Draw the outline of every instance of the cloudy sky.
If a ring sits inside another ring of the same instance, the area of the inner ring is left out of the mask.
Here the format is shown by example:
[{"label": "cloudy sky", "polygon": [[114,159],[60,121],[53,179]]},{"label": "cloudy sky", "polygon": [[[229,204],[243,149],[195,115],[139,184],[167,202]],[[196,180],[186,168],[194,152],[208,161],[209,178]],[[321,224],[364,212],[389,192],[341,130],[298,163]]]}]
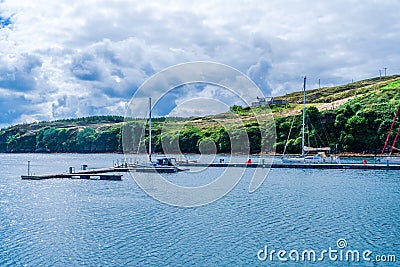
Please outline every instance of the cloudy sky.
[{"label": "cloudy sky", "polygon": [[[379,69],[387,68],[387,74],[400,73],[400,21],[398,17],[400,1],[395,0],[365,1],[293,1],[287,0],[247,1],[97,1],[37,0],[33,1],[13,0],[0,0],[0,127],[23,122],[108,114],[124,115],[127,104],[139,86],[151,76],[167,67],[189,61],[211,61],[226,64],[248,75],[260,88],[266,96],[284,94],[301,88],[303,75],[307,75],[309,88],[317,87],[319,78],[322,86],[335,85],[380,75]],[[220,92],[203,85],[204,90],[180,90],[171,101],[206,95],[211,98]]]}]

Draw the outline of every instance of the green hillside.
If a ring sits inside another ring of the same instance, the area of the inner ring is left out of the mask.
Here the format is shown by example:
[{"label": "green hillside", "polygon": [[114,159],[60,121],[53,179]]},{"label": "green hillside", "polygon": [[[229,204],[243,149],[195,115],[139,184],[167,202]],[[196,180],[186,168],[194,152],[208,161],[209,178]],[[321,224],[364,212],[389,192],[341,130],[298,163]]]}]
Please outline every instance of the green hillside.
[{"label": "green hillside", "polygon": [[13,126],[6,129],[2,129],[0,133],[0,152],[79,152],[83,153],[87,152],[114,152],[120,150],[120,131],[122,124],[124,118],[119,116],[95,116],[82,118],[59,120],[55,121],[24,124]]},{"label": "green hillside", "polygon": [[[345,99],[350,97],[361,96],[369,92],[372,92],[393,82],[399,80],[400,75],[393,75],[391,76],[387,76],[379,77],[358,81],[343,85],[331,87],[325,87],[318,89],[307,90],[307,103],[331,103],[338,100]],[[288,102],[297,103],[295,102],[301,103],[303,95],[302,91],[297,91],[284,96],[276,97],[276,99],[284,99],[290,101]]]},{"label": "green hillside", "polygon": [[[337,148],[338,152],[377,153],[382,147],[397,107],[400,103],[400,75],[395,75],[355,82],[344,85],[307,91],[307,144],[315,147],[326,146]],[[122,152],[122,140],[123,117],[115,116],[96,116],[92,117],[16,125],[0,130],[0,152],[74,152],[83,153]],[[181,148],[182,153],[198,153],[200,142],[214,142],[218,152],[231,153],[230,137],[234,138],[246,131],[250,142],[251,153],[270,152],[262,150],[262,136],[267,136],[271,126],[261,121],[268,118],[267,109],[260,107],[256,108],[233,106],[229,112],[213,116],[186,119],[180,118],[156,118],[153,124],[153,141],[155,152],[162,152],[162,143]],[[288,138],[287,153],[296,153],[300,152],[301,134],[301,111],[302,91],[275,98],[288,99],[289,105],[271,105],[276,127],[276,152],[282,153]],[[138,141],[147,121],[138,119],[125,124],[124,130],[133,132],[137,142],[130,140],[132,149],[136,151],[139,146],[141,152],[146,150],[144,143]],[[256,120],[254,114],[261,119],[260,126]],[[268,138],[263,142],[272,142]]]}]

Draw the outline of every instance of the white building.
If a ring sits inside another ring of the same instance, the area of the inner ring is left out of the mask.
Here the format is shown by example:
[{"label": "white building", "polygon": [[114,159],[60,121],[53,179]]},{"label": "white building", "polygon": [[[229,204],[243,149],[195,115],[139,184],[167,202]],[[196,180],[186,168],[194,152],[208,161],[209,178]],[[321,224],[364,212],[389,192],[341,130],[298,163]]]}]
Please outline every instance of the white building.
[{"label": "white building", "polygon": [[283,100],[276,100],[272,97],[269,97],[261,98],[257,96],[253,101],[251,104],[251,106],[256,107],[261,107],[273,104],[278,104],[276,105],[283,104],[287,104],[287,101]]}]

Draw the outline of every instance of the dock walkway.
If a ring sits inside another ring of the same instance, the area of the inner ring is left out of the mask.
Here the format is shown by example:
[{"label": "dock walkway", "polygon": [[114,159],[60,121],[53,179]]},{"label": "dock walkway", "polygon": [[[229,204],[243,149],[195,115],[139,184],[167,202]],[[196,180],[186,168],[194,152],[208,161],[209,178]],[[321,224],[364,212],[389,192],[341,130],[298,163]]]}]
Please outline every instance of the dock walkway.
[{"label": "dock walkway", "polygon": [[[372,170],[400,170],[400,164],[395,165],[379,164],[354,164],[350,163],[344,164],[303,164],[265,163],[192,163],[184,163],[180,162],[178,166],[187,167],[201,167],[205,168],[212,167],[220,167],[224,168],[226,167],[249,168],[286,168],[309,169],[349,169]],[[115,172],[126,172],[135,170],[136,166],[118,166],[114,167],[98,169],[86,170],[77,172],[67,173],[59,173],[35,175],[31,174],[27,175],[22,175],[21,178],[25,180],[37,180],[57,178],[89,179],[104,180],[121,180],[122,174],[115,174]]]},{"label": "dock walkway", "polygon": [[373,164],[353,164],[349,163],[345,164],[322,164],[318,163],[314,164],[305,164],[299,163],[299,164],[269,163],[180,163],[180,166],[193,167],[230,167],[253,168],[292,168],[315,169],[353,169],[376,170],[400,170],[400,165]]},{"label": "dock walkway", "polygon": [[21,178],[25,180],[38,180],[58,178],[67,178],[82,179],[105,180],[121,180],[122,174],[110,174],[110,172],[124,172],[128,171],[128,168],[116,167],[112,167],[110,168],[106,168],[87,170],[83,170],[78,172],[66,173],[68,172],[62,173],[55,173],[35,175],[36,174],[22,175],[21,174]]}]

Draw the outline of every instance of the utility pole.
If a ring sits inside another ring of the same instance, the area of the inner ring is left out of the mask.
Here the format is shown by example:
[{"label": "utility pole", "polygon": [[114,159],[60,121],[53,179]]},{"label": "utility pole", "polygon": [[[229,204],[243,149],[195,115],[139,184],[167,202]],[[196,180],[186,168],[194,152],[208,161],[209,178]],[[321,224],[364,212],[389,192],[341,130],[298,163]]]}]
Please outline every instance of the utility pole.
[{"label": "utility pole", "polygon": [[381,74],[382,70],[380,69],[379,69],[379,76],[381,81],[382,72]]},{"label": "utility pole", "polygon": [[321,87],[321,80],[319,79],[318,83],[319,81],[319,90]]},{"label": "utility pole", "polygon": [[385,67],[384,68],[384,76],[387,76],[386,70],[388,69]]}]

